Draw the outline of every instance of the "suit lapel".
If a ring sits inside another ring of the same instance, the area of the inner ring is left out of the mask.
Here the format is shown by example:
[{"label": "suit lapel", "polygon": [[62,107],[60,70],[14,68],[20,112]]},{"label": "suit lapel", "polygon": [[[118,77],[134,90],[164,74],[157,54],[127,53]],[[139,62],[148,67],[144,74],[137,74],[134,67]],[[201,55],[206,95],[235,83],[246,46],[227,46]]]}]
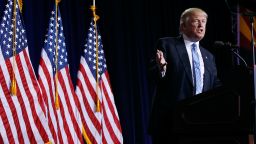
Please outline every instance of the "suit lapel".
[{"label": "suit lapel", "polygon": [[206,87],[207,82],[206,84],[205,81],[206,81],[209,79],[209,75],[208,75],[210,72],[210,68],[208,67],[212,64],[209,62],[209,59],[207,55],[204,50],[200,47],[201,54],[204,62],[204,69],[205,67],[203,82],[204,80],[204,87],[203,88],[204,90],[207,86]]},{"label": "suit lapel", "polygon": [[179,60],[180,59],[182,63],[184,68],[189,80],[190,80],[190,81],[193,86],[192,75],[191,68],[187,52],[183,39],[184,38],[180,38],[178,42],[176,44],[176,49],[179,56]]}]

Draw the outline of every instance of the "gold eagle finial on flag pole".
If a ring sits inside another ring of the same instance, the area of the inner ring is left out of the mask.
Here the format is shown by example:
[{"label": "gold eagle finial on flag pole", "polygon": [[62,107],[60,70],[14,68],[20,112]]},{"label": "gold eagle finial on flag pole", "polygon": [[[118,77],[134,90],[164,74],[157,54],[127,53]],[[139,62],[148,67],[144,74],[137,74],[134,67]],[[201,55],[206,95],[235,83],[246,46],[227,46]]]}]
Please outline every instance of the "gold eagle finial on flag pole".
[{"label": "gold eagle finial on flag pole", "polygon": [[23,2],[22,0],[18,0],[18,4],[19,6],[20,12],[22,12]]}]

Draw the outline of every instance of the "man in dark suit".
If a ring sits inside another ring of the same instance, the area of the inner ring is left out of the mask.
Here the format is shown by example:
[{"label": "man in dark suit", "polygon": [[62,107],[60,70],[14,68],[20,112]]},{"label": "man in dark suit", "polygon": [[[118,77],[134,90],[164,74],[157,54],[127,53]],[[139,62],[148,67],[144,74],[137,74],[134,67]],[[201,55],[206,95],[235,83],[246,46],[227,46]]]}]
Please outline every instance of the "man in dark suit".
[{"label": "man in dark suit", "polygon": [[[156,95],[153,106],[150,125],[150,131],[152,135],[153,143],[162,144],[178,144],[176,137],[173,133],[172,128],[172,116],[176,102],[206,91],[222,85],[217,77],[217,69],[216,69],[214,56],[200,45],[199,42],[205,35],[207,19],[208,17],[206,12],[198,8],[189,8],[182,13],[180,19],[180,30],[181,36],[177,37],[170,37],[160,38],[157,45],[155,65],[156,63],[155,70],[158,74],[159,78]],[[193,47],[195,51],[191,51]]]}]

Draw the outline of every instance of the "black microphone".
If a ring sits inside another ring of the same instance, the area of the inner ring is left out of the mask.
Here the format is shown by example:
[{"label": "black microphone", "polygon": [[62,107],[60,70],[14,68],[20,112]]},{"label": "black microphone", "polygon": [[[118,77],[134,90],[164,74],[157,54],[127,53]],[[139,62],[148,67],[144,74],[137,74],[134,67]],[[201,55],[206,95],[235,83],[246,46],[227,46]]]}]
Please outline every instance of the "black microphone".
[{"label": "black microphone", "polygon": [[247,12],[245,13],[241,13],[242,16],[256,16],[256,12]]},{"label": "black microphone", "polygon": [[216,41],[214,43],[214,47],[219,48],[225,47],[233,49],[236,49],[240,47],[238,46],[230,43],[230,42]]},{"label": "black microphone", "polygon": [[246,62],[242,56],[238,53],[238,50],[239,46],[235,45],[234,45],[229,42],[215,41],[214,43],[214,47],[217,48],[227,48],[236,56],[244,63],[245,67],[249,67],[248,66]]}]

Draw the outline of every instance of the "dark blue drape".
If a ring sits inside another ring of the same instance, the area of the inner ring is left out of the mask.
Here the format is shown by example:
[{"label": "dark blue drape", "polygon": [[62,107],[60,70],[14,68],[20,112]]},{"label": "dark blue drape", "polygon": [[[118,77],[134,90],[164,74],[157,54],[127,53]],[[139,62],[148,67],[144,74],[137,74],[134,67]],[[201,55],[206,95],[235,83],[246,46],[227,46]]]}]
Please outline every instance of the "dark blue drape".
[{"label": "dark blue drape", "polygon": [[[207,34],[205,38],[201,43],[210,50],[212,43],[217,40],[228,41],[233,41],[234,35],[231,28],[231,16],[224,0],[177,0],[119,0],[96,0],[97,12],[100,17],[99,26],[102,36],[105,53],[113,91],[122,127],[125,144],[151,144],[150,136],[147,135],[147,128],[154,91],[154,81],[153,76],[149,74],[149,63],[157,38],[165,36],[178,36],[179,16],[184,9],[190,7],[199,7],[205,10],[209,14]],[[76,81],[76,76],[80,59],[81,53],[84,48],[86,34],[92,14],[89,8],[93,1],[86,0],[61,0],[60,7],[69,59],[70,71],[74,85]],[[38,68],[41,49],[43,46],[50,13],[54,4],[54,0],[23,0],[23,18],[27,34],[30,55],[36,74]],[[2,0],[4,4],[7,0]]]}]

